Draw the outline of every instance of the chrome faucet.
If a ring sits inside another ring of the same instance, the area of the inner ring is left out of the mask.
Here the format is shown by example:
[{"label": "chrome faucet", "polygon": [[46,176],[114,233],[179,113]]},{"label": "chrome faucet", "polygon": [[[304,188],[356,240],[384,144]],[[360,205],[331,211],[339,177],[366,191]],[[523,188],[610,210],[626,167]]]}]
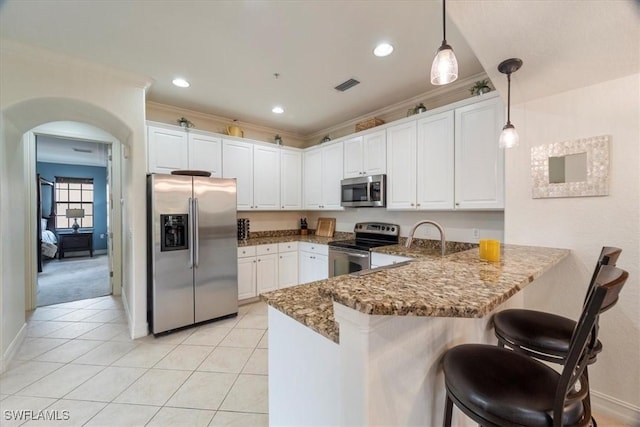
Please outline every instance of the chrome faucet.
[{"label": "chrome faucet", "polygon": [[431,224],[439,230],[441,239],[441,255],[444,256],[446,248],[445,249],[446,244],[444,228],[441,225],[434,221],[428,220],[422,220],[415,224],[412,228],[406,241],[405,247],[410,248],[413,240],[416,229],[421,225],[426,224]]}]

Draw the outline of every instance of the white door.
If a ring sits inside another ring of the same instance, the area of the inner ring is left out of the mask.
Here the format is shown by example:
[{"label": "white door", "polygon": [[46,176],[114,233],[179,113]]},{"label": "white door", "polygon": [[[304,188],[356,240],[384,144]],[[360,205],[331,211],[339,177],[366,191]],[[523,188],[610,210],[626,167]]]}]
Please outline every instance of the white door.
[{"label": "white door", "polygon": [[152,126],[148,126],[148,171],[151,173],[170,173],[174,170],[181,170],[188,169],[188,137],[186,132],[182,130],[171,130]]},{"label": "white door", "polygon": [[256,296],[256,257],[247,257],[245,258],[238,258],[238,299],[242,299],[251,298]]},{"label": "white door", "polygon": [[343,147],[342,143],[336,143],[322,148],[322,195],[323,193],[322,209],[342,210],[341,203],[341,181],[343,178]]},{"label": "white door", "polygon": [[387,128],[387,209],[416,209],[416,121],[411,122]]},{"label": "white door", "polygon": [[303,158],[304,160],[304,169],[303,167],[304,178],[303,183],[304,187],[304,205],[305,209],[319,209],[322,204],[322,152],[320,148],[316,148],[304,152]]},{"label": "white door", "polygon": [[210,172],[212,177],[222,177],[222,143],[221,138],[196,134],[189,134],[188,143],[188,157],[189,169],[206,171]]},{"label": "white door", "polygon": [[278,255],[274,253],[275,254],[263,255],[258,255],[257,260],[257,292],[258,294],[278,289]]},{"label": "white door", "polygon": [[237,182],[237,206],[238,210],[253,210],[253,145],[245,142],[229,140],[223,140],[223,178],[236,178]]},{"label": "white door", "polygon": [[298,210],[302,210],[302,153],[299,151],[281,149],[280,156],[280,164],[281,168],[280,181],[280,191],[281,209]]},{"label": "white door", "polygon": [[298,284],[298,251],[293,251],[291,252],[287,252],[279,253],[278,275],[279,279],[278,284],[280,289],[296,285]]},{"label": "white door", "polygon": [[370,134],[364,136],[362,153],[363,159],[363,167],[364,175],[371,175],[386,174],[386,131],[381,131]]},{"label": "white door", "polygon": [[448,210],[454,208],[454,117],[453,111],[447,111],[417,121],[417,201],[416,205],[418,209],[431,209]]},{"label": "white door", "polygon": [[359,136],[343,141],[344,153],[344,178],[351,178],[361,176],[364,174],[363,159],[363,136]]},{"label": "white door", "polygon": [[504,121],[504,107],[500,98],[494,98],[454,110],[455,112],[455,207],[461,209],[504,209],[504,150],[499,148],[498,141]]},{"label": "white door", "polygon": [[255,209],[270,210],[280,210],[280,149],[276,147],[271,147],[256,145],[253,148],[253,163],[254,167],[253,176],[253,195],[254,201],[253,205]]}]

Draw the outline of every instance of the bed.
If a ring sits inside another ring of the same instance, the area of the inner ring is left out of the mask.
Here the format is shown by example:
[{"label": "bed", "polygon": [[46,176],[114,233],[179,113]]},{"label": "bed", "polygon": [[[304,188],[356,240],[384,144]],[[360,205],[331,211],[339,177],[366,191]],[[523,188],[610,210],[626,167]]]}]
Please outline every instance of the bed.
[{"label": "bed", "polygon": [[38,224],[37,223],[38,272],[42,272],[43,262],[46,259],[55,258],[58,249],[57,240],[55,233],[55,192],[53,183],[43,178],[38,173],[37,178],[38,183],[37,188]]}]

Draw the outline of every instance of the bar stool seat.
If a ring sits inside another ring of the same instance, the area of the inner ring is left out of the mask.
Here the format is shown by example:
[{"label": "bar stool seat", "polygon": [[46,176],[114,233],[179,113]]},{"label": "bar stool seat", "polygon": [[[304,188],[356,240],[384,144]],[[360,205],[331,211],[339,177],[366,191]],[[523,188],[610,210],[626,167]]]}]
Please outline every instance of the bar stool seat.
[{"label": "bar stool seat", "polygon": [[[576,322],[565,317],[540,311],[523,309],[506,309],[496,314],[493,318],[495,333],[501,343],[510,347],[516,345],[530,355],[540,359],[561,364],[568,353],[571,336],[576,326]],[[602,352],[602,343],[598,340],[593,350],[589,363],[593,363],[598,353]]]},{"label": "bar stool seat", "polygon": [[[447,387],[456,405],[476,414],[482,414],[483,418],[497,425],[511,424],[534,427],[546,427],[551,425],[557,385],[559,381],[560,374],[541,363],[527,356],[502,348],[477,344],[464,344],[456,347],[448,351],[443,363]],[[563,425],[577,425],[585,414],[581,400],[584,396],[580,396],[575,401],[565,406],[563,413]]]}]

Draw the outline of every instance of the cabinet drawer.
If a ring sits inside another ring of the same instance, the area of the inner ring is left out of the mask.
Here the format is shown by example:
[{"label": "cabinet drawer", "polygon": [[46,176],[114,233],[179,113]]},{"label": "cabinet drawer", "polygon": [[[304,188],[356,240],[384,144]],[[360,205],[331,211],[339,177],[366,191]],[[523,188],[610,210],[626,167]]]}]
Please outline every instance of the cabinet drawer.
[{"label": "cabinet drawer", "polygon": [[255,257],[256,255],[256,246],[247,246],[245,247],[240,247],[237,249],[238,253],[238,258],[249,257]]},{"label": "cabinet drawer", "polygon": [[258,245],[257,248],[257,255],[277,254],[278,250],[278,245],[276,244],[268,244],[264,245]]},{"label": "cabinet drawer", "polygon": [[328,246],[323,244],[319,244],[304,242],[300,242],[299,245],[299,250],[313,253],[321,255],[328,255]]},{"label": "cabinet drawer", "polygon": [[298,251],[298,246],[299,248],[298,242],[285,242],[283,243],[279,243],[278,246],[278,252],[280,253]]}]

